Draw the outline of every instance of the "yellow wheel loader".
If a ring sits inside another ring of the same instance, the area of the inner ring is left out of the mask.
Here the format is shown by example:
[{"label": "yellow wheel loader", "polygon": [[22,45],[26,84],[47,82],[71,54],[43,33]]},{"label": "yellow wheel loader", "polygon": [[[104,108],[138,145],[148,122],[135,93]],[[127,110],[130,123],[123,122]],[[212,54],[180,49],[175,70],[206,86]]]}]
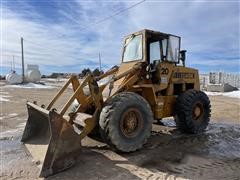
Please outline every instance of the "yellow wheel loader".
[{"label": "yellow wheel loader", "polygon": [[[35,103],[27,103],[28,113],[29,117],[22,137],[22,141],[25,145],[33,157],[38,162],[41,169],[40,174],[41,177],[46,177],[66,169],[72,166],[81,149],[81,140],[88,135],[92,137],[98,138],[105,142],[115,151],[130,152],[140,149],[150,136],[153,121],[173,116],[179,129],[184,132],[191,133],[200,133],[204,131],[209,124],[211,108],[208,96],[200,90],[198,70],[185,67],[185,50],[180,50],[180,37],[173,35],[150,30],[143,30],[126,36],[123,45],[122,60],[119,67],[115,67],[98,77],[94,77],[90,72],[85,78],[80,81],[76,76],[72,76],[60,90],[52,100],[48,106],[39,106]],[[61,110],[57,111],[54,106],[56,102],[63,93],[71,84],[73,93]],[[70,113],[66,113],[71,107],[74,101],[77,101],[77,105]]]}]

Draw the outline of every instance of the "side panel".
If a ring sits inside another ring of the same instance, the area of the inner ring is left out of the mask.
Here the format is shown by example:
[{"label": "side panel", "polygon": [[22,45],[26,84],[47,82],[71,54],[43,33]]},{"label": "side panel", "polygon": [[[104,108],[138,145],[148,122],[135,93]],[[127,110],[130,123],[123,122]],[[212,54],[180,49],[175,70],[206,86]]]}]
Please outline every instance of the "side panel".
[{"label": "side panel", "polygon": [[[199,76],[198,71],[198,70],[190,68],[182,67],[175,67],[173,73],[171,81],[172,84],[184,84],[183,91],[190,89],[200,90]],[[190,84],[194,85],[191,88]]]},{"label": "side panel", "polygon": [[158,85],[158,83],[154,83],[154,90],[156,94],[156,104],[154,107],[154,114],[156,119],[159,119],[172,116],[174,115],[174,108],[176,100],[179,94],[180,94],[184,92],[189,89],[193,89],[200,90],[199,77],[198,72],[196,69],[188,68],[180,66],[176,66],[172,64],[166,62],[162,62],[164,63],[159,64],[156,75],[160,80]]}]

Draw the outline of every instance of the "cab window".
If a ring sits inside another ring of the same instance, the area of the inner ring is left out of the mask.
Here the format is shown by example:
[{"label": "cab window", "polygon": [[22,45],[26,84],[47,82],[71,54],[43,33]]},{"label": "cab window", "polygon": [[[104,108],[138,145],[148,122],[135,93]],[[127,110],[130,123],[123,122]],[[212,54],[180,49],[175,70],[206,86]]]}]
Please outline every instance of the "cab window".
[{"label": "cab window", "polygon": [[152,63],[157,60],[161,60],[160,47],[160,41],[158,41],[150,43],[150,63]]},{"label": "cab window", "polygon": [[142,47],[142,35],[134,35],[126,39],[124,47],[123,58],[123,62],[135,61],[136,60],[141,60],[143,56]]},{"label": "cab window", "polygon": [[180,38],[176,36],[169,36],[168,47],[167,60],[173,62],[178,62],[179,58],[180,42]]}]

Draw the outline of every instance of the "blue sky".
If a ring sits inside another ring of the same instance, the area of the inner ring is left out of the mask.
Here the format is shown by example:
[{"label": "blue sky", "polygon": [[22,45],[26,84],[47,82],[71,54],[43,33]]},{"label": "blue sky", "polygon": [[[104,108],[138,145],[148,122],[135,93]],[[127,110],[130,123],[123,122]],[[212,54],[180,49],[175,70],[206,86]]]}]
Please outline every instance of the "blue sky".
[{"label": "blue sky", "polygon": [[24,37],[24,44],[25,60],[26,64],[39,64],[42,74],[49,74],[52,72],[79,72],[84,68],[89,67],[92,69],[98,67],[98,53],[101,52],[103,68],[106,69],[120,62],[122,43],[123,37],[128,34],[146,28],[178,35],[182,37],[182,49],[187,49],[187,65],[199,69],[201,73],[222,70],[228,72],[240,72],[240,33],[239,26],[240,16],[239,1],[205,1],[201,0],[189,1],[167,1],[147,0],[135,7],[101,23],[95,23],[140,1],[120,1],[106,0],[102,1],[84,0],[54,0],[50,1],[44,0],[1,0],[2,13],[1,22],[1,74],[5,74],[9,72],[10,68],[10,64],[13,55],[15,56],[16,68],[20,74],[21,52],[20,37]]}]

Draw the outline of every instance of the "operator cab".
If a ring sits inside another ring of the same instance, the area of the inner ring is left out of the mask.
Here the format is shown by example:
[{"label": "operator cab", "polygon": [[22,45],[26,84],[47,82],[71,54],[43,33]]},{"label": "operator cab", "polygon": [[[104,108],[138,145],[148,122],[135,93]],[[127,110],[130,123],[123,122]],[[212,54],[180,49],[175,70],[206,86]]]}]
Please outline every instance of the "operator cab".
[{"label": "operator cab", "polygon": [[172,35],[150,30],[143,30],[138,32],[137,32],[126,37],[124,43],[122,59],[123,64],[124,63],[136,61],[144,61],[154,66],[154,65],[164,61],[177,64],[180,60],[185,61],[179,56],[183,57],[183,53],[185,58],[185,52],[181,52],[180,51],[180,44],[181,38],[178,36]]}]

